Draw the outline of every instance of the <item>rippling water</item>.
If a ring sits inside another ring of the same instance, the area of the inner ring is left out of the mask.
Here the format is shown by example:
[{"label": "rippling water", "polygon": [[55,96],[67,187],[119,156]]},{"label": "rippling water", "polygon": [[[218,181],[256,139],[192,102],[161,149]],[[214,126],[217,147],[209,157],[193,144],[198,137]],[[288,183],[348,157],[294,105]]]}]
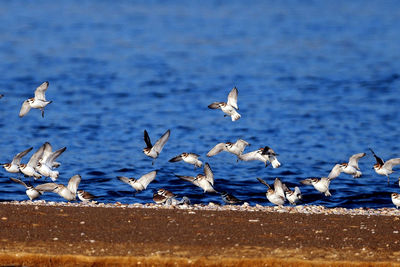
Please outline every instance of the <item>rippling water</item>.
[{"label": "rippling water", "polygon": [[[99,196],[103,202],[142,203],[151,202],[153,190],[164,187],[180,195],[186,195],[195,203],[221,202],[219,195],[203,194],[201,189],[178,179],[175,175],[195,175],[201,171],[181,162],[169,164],[168,159],[186,151],[200,154],[202,160],[209,163],[214,171],[217,189],[228,191],[251,204],[271,205],[265,198],[266,187],[257,181],[255,177],[261,177],[271,183],[278,176],[292,188],[305,178],[326,176],[335,163],[345,162],[353,153],[368,152],[369,146],[384,159],[400,157],[399,137],[400,33],[400,6],[397,1],[254,1],[206,1],[151,1],[144,3],[128,1],[6,1],[0,7],[0,91],[6,96],[0,100],[1,162],[8,162],[17,153],[31,146],[36,149],[47,140],[56,148],[66,146],[67,150],[59,159],[62,163],[59,181],[65,184],[73,174],[82,174],[81,188]],[[372,169],[375,159],[369,154],[359,162],[364,175],[359,180],[343,174],[331,184],[332,197],[326,198],[309,186],[300,186],[306,204],[320,204],[330,207],[391,207],[390,192],[400,192],[395,172],[388,187],[384,176],[378,176]],[[252,144],[248,151],[268,145],[278,153],[283,166],[277,169],[265,168],[261,162],[237,162],[233,155],[224,153],[208,159],[205,154],[218,142],[235,141],[241,137]],[[24,119],[17,118],[22,101],[32,96],[34,89],[45,80],[51,81],[46,97],[54,102],[46,108],[44,120],[38,110],[32,110]],[[233,124],[221,111],[208,109],[207,105],[214,101],[224,101],[232,86],[238,87],[241,119]],[[155,165],[142,153],[144,128],[148,131],[153,142],[167,129],[171,129],[171,136]],[[130,187],[115,178],[119,175],[138,177],[155,169],[159,170],[156,180],[143,192],[134,195]],[[27,200],[23,187],[9,181],[10,174],[1,170],[0,200]],[[63,201],[56,194],[46,193],[41,199]]]}]

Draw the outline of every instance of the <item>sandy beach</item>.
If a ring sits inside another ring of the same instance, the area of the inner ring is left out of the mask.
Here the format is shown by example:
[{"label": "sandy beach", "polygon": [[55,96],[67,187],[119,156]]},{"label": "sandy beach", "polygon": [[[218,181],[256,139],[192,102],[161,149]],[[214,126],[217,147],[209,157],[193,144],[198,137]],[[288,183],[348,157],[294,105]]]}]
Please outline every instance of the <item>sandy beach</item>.
[{"label": "sandy beach", "polygon": [[102,265],[180,265],[237,266],[291,265],[322,265],[329,264],[334,266],[351,265],[389,266],[400,265],[399,216],[367,215],[304,214],[295,212],[268,211],[214,210],[187,208],[145,206],[131,207],[119,204],[108,207],[90,207],[82,205],[61,204],[53,205],[22,204],[1,203],[0,208],[1,239],[0,265],[48,266],[53,265],[85,266]]}]

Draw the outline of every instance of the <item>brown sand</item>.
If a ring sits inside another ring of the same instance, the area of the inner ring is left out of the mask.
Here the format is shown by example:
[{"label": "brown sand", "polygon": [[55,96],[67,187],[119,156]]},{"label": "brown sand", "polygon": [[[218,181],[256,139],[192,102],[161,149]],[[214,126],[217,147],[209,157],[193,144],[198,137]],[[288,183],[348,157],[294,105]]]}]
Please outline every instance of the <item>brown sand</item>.
[{"label": "brown sand", "polygon": [[139,265],[143,266],[164,265],[256,266],[275,265],[298,266],[341,265],[373,266],[400,265],[400,218],[395,216],[364,216],[280,213],[229,211],[188,210],[174,209],[78,207],[21,205],[0,204],[0,265],[27,265],[31,266],[48,265],[92,266],[103,265]]}]

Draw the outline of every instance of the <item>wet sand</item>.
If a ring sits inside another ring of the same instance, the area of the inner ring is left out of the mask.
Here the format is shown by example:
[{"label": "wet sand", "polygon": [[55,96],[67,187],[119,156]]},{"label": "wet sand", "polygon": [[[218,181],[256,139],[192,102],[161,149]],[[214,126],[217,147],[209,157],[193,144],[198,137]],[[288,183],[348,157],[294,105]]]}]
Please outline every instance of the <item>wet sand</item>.
[{"label": "wet sand", "polygon": [[315,266],[329,264],[336,266],[349,265],[391,266],[400,264],[400,216],[335,215],[288,213],[256,211],[202,210],[171,208],[146,208],[65,206],[19,205],[0,203],[0,265],[25,265],[29,266],[60,265],[66,266],[121,265],[184,265],[237,266],[292,265]]}]

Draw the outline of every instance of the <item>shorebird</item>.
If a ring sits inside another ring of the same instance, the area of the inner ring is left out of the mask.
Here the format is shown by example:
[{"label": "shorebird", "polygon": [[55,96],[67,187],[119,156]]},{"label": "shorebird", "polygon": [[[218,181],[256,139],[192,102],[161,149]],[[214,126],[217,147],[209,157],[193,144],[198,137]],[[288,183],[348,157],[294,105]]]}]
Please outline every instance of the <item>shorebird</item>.
[{"label": "shorebird", "polygon": [[243,161],[247,161],[258,160],[264,162],[266,168],[268,166],[268,162],[271,162],[271,164],[273,168],[277,168],[281,166],[281,164],[276,157],[279,155],[275,153],[273,149],[267,146],[263,147],[265,148],[261,148],[255,151],[250,152],[245,154],[239,155],[238,158]]},{"label": "shorebird", "polygon": [[165,204],[169,199],[174,198],[177,196],[171,192],[165,189],[158,189],[153,195],[153,201],[157,203],[158,204]]},{"label": "shorebird", "polygon": [[188,181],[201,188],[204,190],[204,194],[206,192],[218,192],[213,188],[214,182],[214,176],[212,171],[208,163],[205,163],[204,168],[204,174],[199,174],[195,177],[189,176],[185,176],[175,175],[179,178]]},{"label": "shorebird", "polygon": [[391,169],[395,166],[400,164],[400,158],[397,158],[391,159],[385,162],[379,157],[375,154],[373,150],[370,147],[370,150],[375,158],[377,163],[376,164],[375,163],[373,167],[376,173],[380,175],[386,176],[388,180],[388,185],[389,183],[389,175],[393,173],[394,171]]},{"label": "shorebird", "polygon": [[224,202],[228,204],[238,204],[243,202],[243,201],[237,198],[233,195],[229,193],[225,192],[221,192],[221,197]]},{"label": "shorebird", "polygon": [[326,197],[327,196],[331,196],[331,194],[329,191],[329,186],[331,181],[339,176],[341,172],[341,166],[340,164],[336,164],[332,169],[328,177],[323,177],[319,179],[317,178],[309,178],[301,181],[299,182],[305,185],[313,185],[315,189],[321,193],[324,193]]},{"label": "shorebird", "polygon": [[225,113],[224,117],[229,116],[230,116],[232,121],[234,121],[238,120],[241,116],[236,110],[239,110],[237,103],[238,91],[236,87],[234,87],[230,92],[228,95],[227,103],[223,102],[215,102],[209,105],[208,108],[213,109],[220,109]]},{"label": "shorebird", "polygon": [[4,168],[7,172],[14,173],[19,173],[20,171],[19,167],[22,157],[23,157],[30,152],[33,148],[32,146],[24,151],[21,152],[14,156],[14,157],[11,163],[6,163],[2,164]]},{"label": "shorebird", "polygon": [[154,145],[154,147],[151,143],[150,137],[149,136],[146,130],[144,130],[144,140],[146,144],[146,148],[143,149],[144,154],[154,159],[152,162],[153,165],[156,158],[157,158],[162,150],[168,139],[170,135],[170,130],[167,130],[161,137]]},{"label": "shorebird", "polygon": [[183,161],[190,164],[194,165],[196,169],[196,167],[200,167],[202,166],[202,162],[199,160],[197,159],[201,156],[200,155],[193,153],[187,153],[185,152],[169,160],[169,162],[174,162]]},{"label": "shorebird", "polygon": [[[47,158],[53,153],[51,144],[48,142],[46,142],[45,145],[42,157],[39,161],[39,163],[43,163],[46,162]],[[53,160],[52,166],[49,166],[53,168],[58,168],[61,164],[61,163],[54,161]]]},{"label": "shorebird", "polygon": [[117,178],[121,181],[128,184],[134,189],[137,191],[134,193],[139,192],[146,189],[149,184],[150,183],[155,179],[157,172],[158,171],[152,171],[142,176],[138,179],[125,177],[123,176],[118,176]]},{"label": "shorebird", "polygon": [[271,188],[268,183],[266,183],[263,179],[259,178],[257,178],[258,181],[263,184],[267,186],[268,188],[266,195],[267,199],[272,203],[280,206],[284,204],[285,200],[285,194],[283,190],[283,185],[280,179],[278,178],[275,179],[274,184],[274,189]]},{"label": "shorebird", "polygon": [[22,117],[26,115],[30,110],[32,108],[40,109],[41,111],[42,117],[44,117],[44,108],[49,104],[53,102],[51,101],[47,101],[45,97],[45,92],[49,86],[49,82],[47,81],[43,83],[35,90],[35,96],[24,101],[20,110],[19,117]]},{"label": "shorebird", "polygon": [[[46,177],[50,177],[52,181],[56,181],[57,180],[59,176],[59,172],[57,171],[52,170],[56,158],[60,156],[66,149],[66,147],[64,147],[60,149],[47,155],[45,160],[41,162],[40,159],[37,164],[36,169],[39,173]],[[44,144],[45,148],[48,144],[47,142]]]},{"label": "shorebird", "polygon": [[49,183],[45,183],[37,186],[36,189],[40,191],[51,192],[57,193],[60,196],[69,201],[70,201],[76,200],[76,197],[77,189],[81,180],[81,176],[79,175],[74,175],[74,176],[70,178],[67,186],[61,185],[63,184]]},{"label": "shorebird", "polygon": [[351,175],[355,178],[357,178],[361,177],[362,173],[359,168],[358,165],[358,163],[359,159],[360,159],[366,155],[366,153],[357,153],[359,154],[355,154],[350,157],[348,163],[342,163],[341,166],[341,171],[347,174]]},{"label": "shorebird", "polygon": [[239,139],[234,143],[229,142],[225,143],[220,143],[213,147],[207,154],[208,157],[211,157],[218,154],[223,151],[225,151],[233,154],[237,156],[243,155],[242,154],[243,152],[246,147],[250,145],[249,143],[241,139]]},{"label": "shorebird", "polygon": [[30,198],[28,199],[33,200],[37,198],[41,195],[42,195],[42,192],[38,191],[36,188],[29,184],[27,184],[20,180],[15,178],[9,178],[13,181],[22,185],[26,188],[26,195]]},{"label": "shorebird", "polygon": [[300,201],[302,200],[302,195],[300,190],[299,187],[296,186],[294,189],[294,191],[290,190],[284,183],[283,185],[283,189],[285,193],[286,198],[289,202],[290,204],[295,205]]},{"label": "shorebird", "polygon": [[83,190],[77,190],[77,194],[79,199],[83,202],[89,202],[96,198],[97,197],[88,192]]},{"label": "shorebird", "polygon": [[31,157],[27,164],[20,164],[19,167],[20,171],[27,177],[34,177],[35,180],[41,178],[41,176],[37,171],[36,173],[36,168],[39,160],[42,156],[44,148],[44,145],[42,145]]},{"label": "shorebird", "polygon": [[391,199],[393,203],[396,207],[398,209],[400,205],[400,194],[396,193],[391,193]]}]

